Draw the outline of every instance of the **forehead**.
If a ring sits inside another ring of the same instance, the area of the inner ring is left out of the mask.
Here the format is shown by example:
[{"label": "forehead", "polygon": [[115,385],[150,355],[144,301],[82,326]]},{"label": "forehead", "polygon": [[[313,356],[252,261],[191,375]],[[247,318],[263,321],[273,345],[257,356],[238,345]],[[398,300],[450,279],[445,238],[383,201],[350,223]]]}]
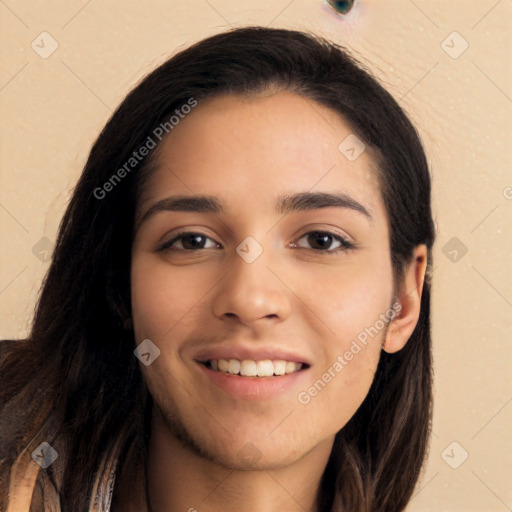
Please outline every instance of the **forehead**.
[{"label": "forehead", "polygon": [[173,129],[160,145],[154,171],[149,179],[140,203],[143,209],[147,204],[164,198],[170,194],[207,194],[222,197],[228,205],[269,209],[276,195],[283,192],[310,191],[340,191],[348,194],[366,205],[373,215],[385,215],[377,180],[376,163],[368,147],[355,159],[349,159],[345,150],[355,135],[349,125],[336,112],[312,100],[290,92],[281,92],[267,95],[247,96],[223,95],[201,103]]}]

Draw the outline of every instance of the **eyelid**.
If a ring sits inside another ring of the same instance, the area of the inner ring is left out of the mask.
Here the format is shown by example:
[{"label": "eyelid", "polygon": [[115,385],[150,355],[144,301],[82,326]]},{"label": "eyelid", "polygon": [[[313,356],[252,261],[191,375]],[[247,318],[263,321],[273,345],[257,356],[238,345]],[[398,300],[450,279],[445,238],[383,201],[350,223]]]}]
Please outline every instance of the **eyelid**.
[{"label": "eyelid", "polygon": [[[198,230],[189,229],[185,229],[175,234],[168,240],[161,243],[157,249],[157,252],[168,250],[173,250],[176,252],[196,252],[200,250],[204,250],[204,248],[197,249],[196,251],[184,249],[174,249],[170,246],[186,235],[196,235],[204,237],[213,241],[218,245],[222,245],[210,236]],[[210,249],[209,247],[205,249]]]},{"label": "eyelid", "polygon": [[355,241],[353,237],[344,230],[336,226],[323,223],[313,223],[305,226],[300,229],[297,233],[303,233],[300,235],[296,235],[295,238],[298,239],[307,234],[312,232],[327,233],[344,240],[348,243],[355,245],[359,245]]}]

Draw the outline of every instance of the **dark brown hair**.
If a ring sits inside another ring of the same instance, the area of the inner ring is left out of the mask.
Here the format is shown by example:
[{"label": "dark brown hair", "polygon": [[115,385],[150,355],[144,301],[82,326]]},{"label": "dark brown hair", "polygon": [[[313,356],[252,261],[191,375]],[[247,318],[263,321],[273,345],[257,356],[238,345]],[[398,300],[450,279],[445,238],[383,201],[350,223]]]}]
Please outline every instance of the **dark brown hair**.
[{"label": "dark brown hair", "polygon": [[[318,511],[399,512],[409,501],[423,465],[428,444],[432,407],[432,384],[430,318],[430,277],[435,234],[430,201],[431,187],[427,161],[417,132],[397,102],[345,48],[314,36],[291,30],[246,27],[209,37],[173,56],[141,81],[116,110],[94,144],[60,226],[52,262],[44,281],[28,339],[11,343],[0,366],[2,381],[0,392],[0,472],[4,489],[8,488],[8,473],[23,449],[64,434],[68,444],[60,461],[63,473],[55,491],[62,510],[86,511],[99,466],[115,445],[120,447],[120,458],[133,444],[147,438],[147,421],[150,402],[134,351],[133,332],[123,326],[123,319],[130,317],[130,261],[135,207],[141,188],[151,174],[155,151],[99,200],[95,192],[121,168],[162,122],[192,98],[199,102],[223,93],[253,94],[271,90],[290,90],[337,111],[376,157],[377,174],[390,225],[390,248],[396,288],[417,244],[427,244],[428,264],[418,324],[404,349],[394,354],[382,352],[371,390],[354,416],[336,436],[331,456],[323,476],[317,499]],[[40,478],[52,479],[51,467]],[[6,494],[3,490],[0,505],[6,505]]]}]

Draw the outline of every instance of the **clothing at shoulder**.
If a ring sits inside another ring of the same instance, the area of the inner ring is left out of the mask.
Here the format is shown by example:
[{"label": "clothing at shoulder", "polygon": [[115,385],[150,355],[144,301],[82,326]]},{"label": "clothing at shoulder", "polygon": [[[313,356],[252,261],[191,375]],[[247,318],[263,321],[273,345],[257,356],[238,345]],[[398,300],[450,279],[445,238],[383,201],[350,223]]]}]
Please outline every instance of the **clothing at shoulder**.
[{"label": "clothing at shoulder", "polygon": [[[48,419],[44,413],[38,418],[45,425],[41,430],[37,427],[38,435],[32,437],[31,422],[38,423],[30,411],[30,406],[37,390],[33,392],[24,392],[7,397],[4,402],[0,402],[0,462],[10,460],[0,473],[0,511],[5,512],[43,512],[49,510],[53,512],[62,512],[59,492],[65,471],[67,456],[66,442],[59,436],[55,437],[52,433],[57,431],[59,426],[51,413]],[[88,512],[146,512],[147,508],[144,463],[144,444],[140,438],[131,442],[123,457],[124,462],[120,468],[118,458],[120,446],[113,446],[111,452],[107,455],[98,469],[88,507]],[[50,438],[53,449],[59,454],[56,460],[48,467],[43,469],[32,459],[32,454],[42,441]],[[25,348],[27,340],[0,340],[0,367],[7,368],[11,357],[15,357],[20,348]],[[30,387],[30,375],[24,375],[24,379]],[[23,432],[17,430],[16,425],[23,425]],[[0,373],[0,392],[4,382]]]}]

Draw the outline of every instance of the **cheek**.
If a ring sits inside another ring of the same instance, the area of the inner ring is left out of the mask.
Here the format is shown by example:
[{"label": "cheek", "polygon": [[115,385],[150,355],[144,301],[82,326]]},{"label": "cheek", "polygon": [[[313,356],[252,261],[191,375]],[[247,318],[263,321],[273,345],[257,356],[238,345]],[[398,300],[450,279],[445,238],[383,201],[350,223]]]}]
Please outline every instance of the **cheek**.
[{"label": "cheek", "polygon": [[200,271],[200,266],[181,267],[171,270],[169,264],[154,258],[135,257],[132,262],[131,279],[132,310],[134,330],[137,340],[147,338],[161,339],[174,328],[178,329],[197,324],[197,316],[208,290],[213,286],[212,279]]},{"label": "cheek", "polygon": [[297,399],[302,409],[301,417],[306,421],[313,432],[321,428],[325,435],[334,434],[343,428],[355,414],[367,395],[373,380],[375,368],[379,357],[374,353],[367,353],[366,356],[360,357],[355,356],[351,362],[339,363],[343,369],[334,364],[329,367],[312,382],[310,387],[305,389],[298,395]]},{"label": "cheek", "polygon": [[348,309],[350,314],[339,315],[336,326],[336,335],[326,336],[322,341],[324,353],[321,363],[312,368],[313,372],[309,386],[301,390],[296,398],[303,408],[302,415],[313,430],[320,425],[326,434],[333,434],[343,428],[356,412],[366,397],[373,381],[381,353],[381,347],[387,325],[379,319],[379,309],[373,304]]},{"label": "cheek", "polygon": [[314,281],[316,286],[307,286],[308,282],[303,280],[304,288],[300,293],[310,307],[323,322],[324,326],[323,332],[331,338],[329,346],[339,352],[349,349],[350,341],[361,335],[364,339],[365,329],[375,325],[378,320],[378,330],[382,331],[383,325],[379,319],[388,311],[393,295],[393,284],[391,264],[385,253],[379,258],[366,256],[356,259],[347,260],[346,265],[335,268],[327,268],[316,273]]},{"label": "cheek", "polygon": [[317,287],[313,290],[303,290],[303,297],[307,296],[307,302],[322,321],[321,363],[315,370],[309,387],[302,390],[296,398],[304,409],[304,417],[310,424],[319,420],[328,431],[334,433],[344,426],[356,412],[368,393],[376,371],[387,326],[386,315],[389,311],[393,290],[391,264],[384,256],[379,263],[360,265],[351,265],[333,272],[331,268],[323,275],[319,274],[316,279]]}]

